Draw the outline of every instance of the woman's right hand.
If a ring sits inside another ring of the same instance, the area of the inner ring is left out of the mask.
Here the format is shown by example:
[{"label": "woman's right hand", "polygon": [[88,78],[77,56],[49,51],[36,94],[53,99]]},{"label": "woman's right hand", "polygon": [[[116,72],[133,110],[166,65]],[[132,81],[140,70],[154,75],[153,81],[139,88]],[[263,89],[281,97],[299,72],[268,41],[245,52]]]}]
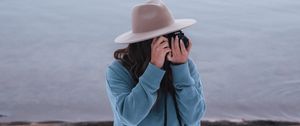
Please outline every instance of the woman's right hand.
[{"label": "woman's right hand", "polygon": [[168,39],[166,37],[160,36],[161,37],[154,38],[151,45],[151,59],[150,63],[151,63],[160,68],[162,68],[163,65],[165,61],[165,57],[167,54],[167,53],[171,52],[171,50],[169,46]]}]

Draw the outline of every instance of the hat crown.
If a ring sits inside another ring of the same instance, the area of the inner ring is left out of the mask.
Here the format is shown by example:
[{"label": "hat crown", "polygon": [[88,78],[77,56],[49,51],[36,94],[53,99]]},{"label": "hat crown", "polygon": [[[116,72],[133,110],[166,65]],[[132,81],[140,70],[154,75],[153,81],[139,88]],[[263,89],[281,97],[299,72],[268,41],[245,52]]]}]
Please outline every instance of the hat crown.
[{"label": "hat crown", "polygon": [[167,8],[161,0],[149,0],[148,2],[138,5],[133,8],[132,17],[132,32],[135,33],[140,33],[152,31],[161,28],[165,27],[174,23],[174,19],[168,8]]}]

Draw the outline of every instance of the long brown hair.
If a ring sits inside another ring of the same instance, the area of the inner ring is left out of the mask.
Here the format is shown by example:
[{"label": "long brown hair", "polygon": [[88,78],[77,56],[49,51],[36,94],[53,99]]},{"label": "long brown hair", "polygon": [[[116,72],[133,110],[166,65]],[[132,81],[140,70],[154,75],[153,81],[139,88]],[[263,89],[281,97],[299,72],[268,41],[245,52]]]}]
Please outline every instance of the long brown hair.
[{"label": "long brown hair", "polygon": [[[125,48],[119,49],[114,52],[114,58],[120,60],[122,64],[130,73],[136,85],[138,83],[139,79],[139,77],[143,74],[149,63],[151,59],[151,44],[153,39],[148,39],[150,40],[145,40],[140,42],[132,43],[131,43]],[[172,82],[172,73],[171,69],[167,60],[165,60],[165,64],[162,69],[166,70],[165,74],[160,84],[160,89],[158,90],[162,90],[166,92],[170,92],[174,97],[174,88]],[[157,99],[159,99],[160,95],[159,93]]]}]

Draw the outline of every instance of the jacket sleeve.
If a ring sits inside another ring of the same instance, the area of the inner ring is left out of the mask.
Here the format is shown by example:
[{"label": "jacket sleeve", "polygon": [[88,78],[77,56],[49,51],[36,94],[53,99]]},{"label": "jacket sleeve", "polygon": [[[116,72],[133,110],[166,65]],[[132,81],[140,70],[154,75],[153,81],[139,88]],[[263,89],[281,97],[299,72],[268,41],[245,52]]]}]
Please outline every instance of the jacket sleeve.
[{"label": "jacket sleeve", "polygon": [[179,113],[181,119],[183,124],[189,125],[193,125],[198,123],[204,114],[206,107],[204,99],[203,92],[202,84],[199,73],[198,74],[197,68],[192,59],[189,58],[187,62],[183,64],[177,65],[171,65],[172,72],[173,78],[173,82],[175,89],[176,93],[175,94],[176,101],[178,105]]},{"label": "jacket sleeve", "polygon": [[149,113],[157,98],[157,91],[160,87],[160,83],[164,75],[165,71],[161,69],[150,63],[149,63],[146,69],[143,74],[139,78],[139,83],[135,86],[129,81],[130,79],[128,75],[124,74],[122,76],[122,72],[117,71],[121,69],[116,69],[113,67],[108,67],[106,74],[106,80],[109,94],[110,92],[109,98],[114,110],[117,114],[121,121],[125,125],[136,125],[140,123],[147,115]]}]

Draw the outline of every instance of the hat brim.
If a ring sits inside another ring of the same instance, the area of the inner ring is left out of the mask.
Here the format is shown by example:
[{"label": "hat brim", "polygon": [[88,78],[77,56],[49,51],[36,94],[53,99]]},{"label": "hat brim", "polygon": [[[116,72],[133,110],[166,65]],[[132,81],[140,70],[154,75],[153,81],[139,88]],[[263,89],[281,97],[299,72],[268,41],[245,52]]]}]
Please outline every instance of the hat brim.
[{"label": "hat brim", "polygon": [[131,31],[126,32],[122,34],[117,37],[116,36],[115,42],[118,43],[132,43],[139,42],[150,39],[156,37],[173,32],[177,31],[192,25],[197,21],[193,19],[176,19],[173,24],[170,25],[166,27],[155,30],[149,32],[139,33],[134,33]]}]

